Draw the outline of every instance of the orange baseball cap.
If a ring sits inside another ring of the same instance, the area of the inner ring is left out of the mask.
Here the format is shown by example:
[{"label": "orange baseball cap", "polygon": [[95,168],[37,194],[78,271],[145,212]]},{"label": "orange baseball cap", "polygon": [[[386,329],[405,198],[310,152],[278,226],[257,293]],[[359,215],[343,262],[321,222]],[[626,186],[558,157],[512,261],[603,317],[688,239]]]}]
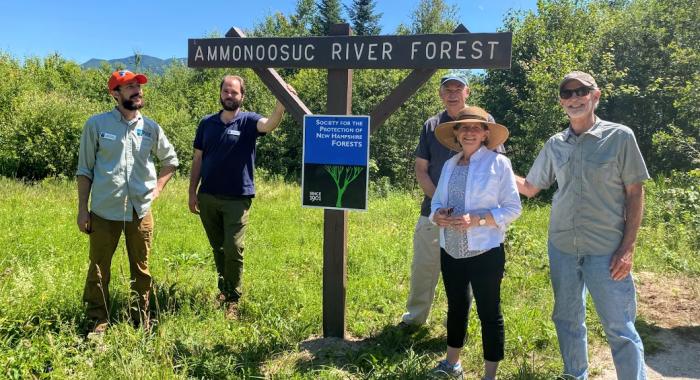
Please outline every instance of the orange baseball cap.
[{"label": "orange baseball cap", "polygon": [[148,80],[146,76],[142,74],[136,74],[130,71],[126,70],[119,70],[112,73],[109,79],[108,84],[108,89],[113,90],[117,87],[130,81],[136,79],[139,84],[144,84],[148,82]]}]

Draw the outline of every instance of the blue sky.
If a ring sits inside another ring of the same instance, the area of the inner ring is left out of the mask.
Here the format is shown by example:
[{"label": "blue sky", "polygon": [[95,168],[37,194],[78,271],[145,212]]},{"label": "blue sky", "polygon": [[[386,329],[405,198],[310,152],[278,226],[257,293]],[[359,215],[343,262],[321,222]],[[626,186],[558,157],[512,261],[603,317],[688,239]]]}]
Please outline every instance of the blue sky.
[{"label": "blue sky", "polygon": [[[31,56],[43,57],[56,51],[64,57],[82,63],[91,58],[112,59],[130,56],[135,52],[162,58],[187,57],[187,39],[204,37],[212,32],[223,34],[233,25],[247,30],[263,20],[265,16],[279,11],[288,15],[294,12],[296,0],[257,0],[161,1],[154,0],[124,1],[77,0],[73,1],[3,0],[3,15],[0,24],[0,51],[21,59]],[[502,24],[503,17],[509,9],[532,10],[536,9],[536,0],[471,0],[458,2],[460,21],[472,32],[495,32]],[[383,13],[381,21],[382,34],[392,34],[400,23],[410,24],[410,17],[419,0],[377,0],[377,11]],[[345,4],[351,4],[352,0],[341,0]],[[456,0],[446,0],[450,4],[457,4]]]}]

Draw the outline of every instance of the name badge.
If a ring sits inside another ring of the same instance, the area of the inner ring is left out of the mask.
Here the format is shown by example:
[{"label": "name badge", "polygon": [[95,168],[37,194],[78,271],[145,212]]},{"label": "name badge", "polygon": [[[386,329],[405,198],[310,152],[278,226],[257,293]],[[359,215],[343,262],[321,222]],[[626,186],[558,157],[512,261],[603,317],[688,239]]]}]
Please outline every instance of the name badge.
[{"label": "name badge", "polygon": [[98,135],[102,138],[114,141],[115,139],[116,141],[116,135],[104,132],[102,132]]},{"label": "name badge", "polygon": [[137,135],[138,136],[151,139],[151,133],[148,131],[141,129],[137,129],[135,130]]},{"label": "name badge", "polygon": [[241,131],[238,131],[234,129],[230,129],[225,133],[228,135],[240,136],[241,135]]}]

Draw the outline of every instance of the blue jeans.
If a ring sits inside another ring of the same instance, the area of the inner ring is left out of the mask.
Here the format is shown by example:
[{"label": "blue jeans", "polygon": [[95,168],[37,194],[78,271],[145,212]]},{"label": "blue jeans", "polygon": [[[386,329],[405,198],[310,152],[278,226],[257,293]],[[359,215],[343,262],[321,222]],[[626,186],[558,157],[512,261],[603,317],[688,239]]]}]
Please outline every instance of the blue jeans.
[{"label": "blue jeans", "polygon": [[646,379],[643,345],[634,325],[636,314],[636,297],[634,283],[631,274],[621,281],[614,281],[611,277],[609,268],[611,255],[579,255],[563,253],[550,243],[548,247],[551,277],[555,300],[554,310],[552,318],[556,328],[560,349],[564,364],[564,373],[576,379],[588,379],[587,330],[585,323],[585,309],[586,290],[590,293],[610,346],[618,378],[622,380]]}]

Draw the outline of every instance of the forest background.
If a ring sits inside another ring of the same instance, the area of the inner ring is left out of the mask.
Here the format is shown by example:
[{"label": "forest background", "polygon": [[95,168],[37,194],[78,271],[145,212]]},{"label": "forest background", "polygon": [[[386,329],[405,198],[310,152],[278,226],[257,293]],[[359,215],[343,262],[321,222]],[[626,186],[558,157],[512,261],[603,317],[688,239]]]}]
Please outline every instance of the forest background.
[{"label": "forest background", "polygon": [[[321,214],[298,207],[302,127],[287,115],[278,129],[258,142],[259,199],[252,214],[245,287],[248,292],[239,323],[229,325],[211,302],[215,294],[212,260],[198,220],[186,212],[186,179],[190,169],[194,133],[200,118],[219,109],[218,88],[222,75],[235,72],[247,79],[246,109],[269,115],[276,100],[251,70],[191,69],[176,62],[162,74],[148,73],[143,114],[161,123],[180,158],[179,174],[155,207],[158,220],[153,264],[157,286],[159,328],[151,336],[132,330],[119,307],[112,311],[114,325],[103,347],[84,342],[80,333],[86,326],[80,301],[88,243],[74,226],[76,199],[74,177],[81,129],[89,116],[111,109],[114,104],[106,90],[106,80],[115,67],[85,69],[58,54],[22,59],[0,52],[0,205],[0,223],[13,227],[0,237],[0,374],[10,378],[44,377],[175,378],[269,377],[300,378],[422,378],[445,348],[440,316],[417,335],[406,337],[393,328],[406,299],[410,261],[410,236],[421,196],[413,175],[414,151],[423,121],[442,109],[437,90],[442,69],[371,137],[370,207],[368,213],[350,213],[348,332],[365,340],[350,347],[349,353],[319,361],[306,358],[302,341],[320,333]],[[603,91],[597,116],[629,126],[634,131],[653,180],[646,183],[647,201],[635,265],[655,288],[640,292],[643,297],[671,290],[664,316],[699,315],[698,293],[687,302],[676,301],[669,279],[675,279],[686,289],[695,289],[700,269],[700,5],[697,0],[539,0],[536,12],[513,12],[504,19],[501,30],[513,32],[512,69],[468,72],[472,94],[468,102],[485,108],[512,132],[506,150],[516,172],[525,175],[546,138],[567,127],[567,118],[558,104],[558,84],[564,74],[574,69],[591,72]],[[508,319],[508,361],[501,367],[506,378],[552,378],[560,369],[555,333],[549,319],[551,300],[545,252],[549,192],[525,203],[525,213],[508,231],[508,277],[504,287],[504,311]],[[378,33],[381,16],[373,12],[373,0],[353,0],[346,8],[337,0],[299,0],[294,14],[271,14],[246,33],[252,37],[324,35],[329,24],[347,21],[358,35]],[[365,115],[409,73],[405,70],[354,70],[352,113]],[[409,21],[399,26],[394,34],[450,33],[457,25],[456,7],[441,0],[420,0]],[[313,113],[326,113],[326,71],[279,69]],[[650,355],[661,346],[653,340],[657,321],[646,314],[637,322]],[[122,274],[114,283],[116,306],[128,305],[128,279],[123,275],[124,255],[117,255]],[[479,340],[471,339],[464,360],[466,370],[477,373]],[[673,331],[700,341],[698,323],[678,319]],[[600,325],[591,324],[594,348],[605,344]],[[435,314],[444,313],[444,295],[439,294]],[[476,324],[470,324],[470,335],[478,334]],[[139,70],[139,54],[132,63]]]},{"label": "forest background", "polygon": [[[632,127],[650,171],[655,178],[700,167],[700,29],[700,8],[697,0],[652,0],[602,1],[540,0],[537,12],[513,12],[506,17],[501,31],[513,31],[512,69],[470,72],[471,103],[482,106],[512,132],[506,148],[517,172],[525,174],[547,137],[565,128],[568,121],[557,101],[557,85],[565,73],[575,69],[592,73],[603,91],[597,114],[602,118]],[[105,88],[105,79],[114,68],[104,65],[99,69],[84,69],[58,54],[21,60],[0,52],[0,176],[33,180],[56,176],[73,177],[76,168],[78,139],[84,122],[90,115],[112,108],[113,102]],[[160,76],[149,72],[150,84],[144,88],[147,105],[143,112],[164,126],[181,159],[180,174],[189,173],[195,127],[203,116],[218,109],[217,85],[228,69],[191,69],[176,62]],[[442,109],[437,91],[439,74],[435,76],[407,102],[371,138],[371,181],[386,188],[414,189],[413,153],[423,121]],[[377,34],[381,15],[372,13],[373,1],[357,0],[344,9],[340,1],[299,0],[294,15],[277,14],[268,16],[247,33],[251,36],[293,36],[324,35],[328,24],[348,21],[357,35]],[[295,182],[300,179],[302,129],[291,117],[286,117],[278,131],[258,143],[258,168]],[[352,113],[359,115],[366,114],[408,74],[407,70],[354,70]],[[408,23],[400,25],[394,34],[450,33],[457,25],[456,7],[440,0],[421,0]],[[324,70],[279,69],[282,76],[297,89],[300,97],[313,113],[325,113],[326,77]],[[250,69],[234,70],[248,80],[248,90],[244,108],[268,115],[276,101]],[[138,54],[133,65],[139,70]]]}]

